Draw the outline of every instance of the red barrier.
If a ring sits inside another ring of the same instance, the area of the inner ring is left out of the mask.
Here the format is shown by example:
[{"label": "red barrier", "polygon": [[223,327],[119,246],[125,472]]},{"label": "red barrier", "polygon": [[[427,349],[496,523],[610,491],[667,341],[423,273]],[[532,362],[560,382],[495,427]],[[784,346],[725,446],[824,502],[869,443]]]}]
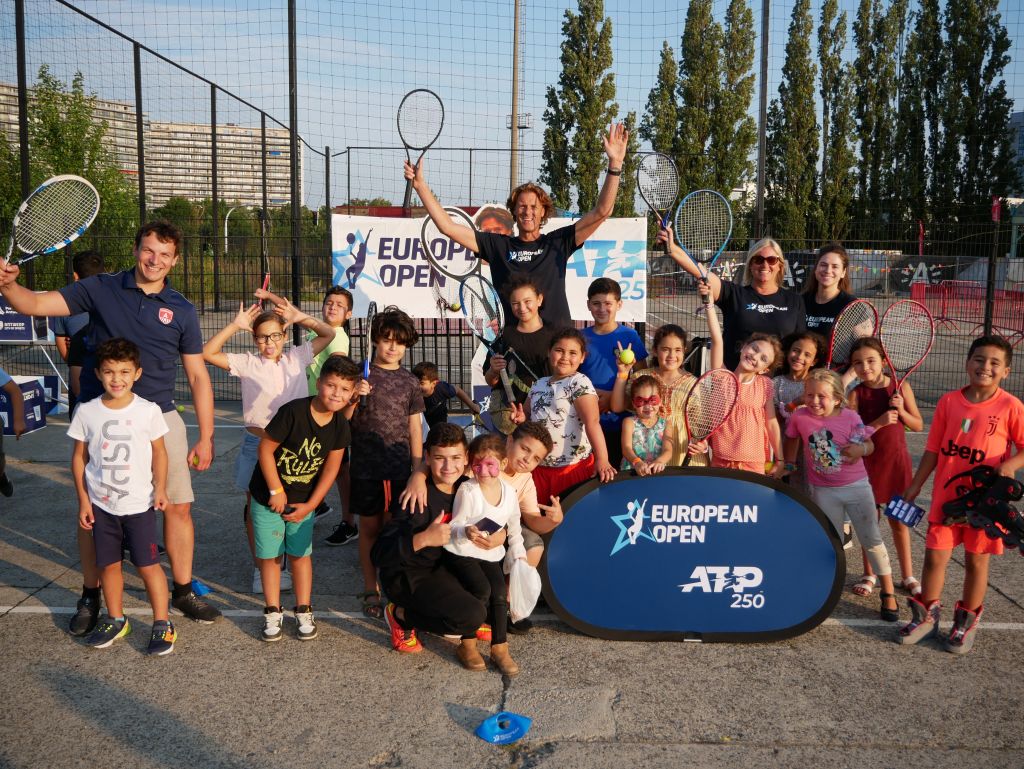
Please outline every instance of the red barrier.
[{"label": "red barrier", "polygon": [[[924,304],[932,314],[938,326],[957,331],[961,330],[960,323],[970,323],[975,334],[982,330],[986,303],[985,286],[979,281],[946,280],[937,285],[931,285],[921,282],[911,284],[911,298]],[[1015,346],[1024,340],[1024,291],[997,289],[993,298],[993,330],[1003,335]]]}]

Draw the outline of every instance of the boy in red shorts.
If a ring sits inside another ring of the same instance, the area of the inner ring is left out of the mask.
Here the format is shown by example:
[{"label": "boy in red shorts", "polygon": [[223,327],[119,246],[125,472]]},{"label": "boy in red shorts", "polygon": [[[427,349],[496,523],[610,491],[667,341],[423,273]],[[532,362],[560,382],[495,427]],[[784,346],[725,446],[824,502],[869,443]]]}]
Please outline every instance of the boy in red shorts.
[{"label": "boy in red shorts", "polygon": [[[936,407],[924,455],[904,499],[914,501],[931,472],[935,472],[924,563],[922,593],[908,600],[914,619],[899,631],[899,643],[912,644],[937,635],[945,573],[954,547],[964,544],[966,568],[962,597],[955,605],[953,626],[945,642],[945,650],[965,655],[973,646],[987,587],[990,555],[1003,553],[1003,541],[988,537],[983,531],[964,524],[944,525],[943,505],[957,497],[957,482],[945,487],[951,477],[981,464],[994,467],[1000,475],[1012,477],[1024,464],[1024,403],[1001,388],[1000,384],[1010,373],[1012,347],[1002,336],[981,336],[970,345],[966,367],[969,383],[967,387],[945,394]],[[1011,444],[1017,449],[1011,457]]]}]

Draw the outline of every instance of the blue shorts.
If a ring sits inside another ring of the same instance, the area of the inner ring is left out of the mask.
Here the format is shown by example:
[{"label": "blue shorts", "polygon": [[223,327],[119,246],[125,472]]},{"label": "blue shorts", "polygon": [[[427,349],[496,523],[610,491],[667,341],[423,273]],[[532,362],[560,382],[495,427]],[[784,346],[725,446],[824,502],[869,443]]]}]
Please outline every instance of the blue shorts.
[{"label": "blue shorts", "polygon": [[122,561],[123,547],[128,547],[132,562],[137,568],[154,565],[159,562],[157,539],[156,513],[153,507],[142,513],[126,515],[115,515],[93,504],[94,523],[92,531],[95,545],[97,568],[103,568]]},{"label": "blue shorts", "polygon": [[311,555],[315,515],[311,512],[303,519],[297,523],[285,522],[280,514],[252,499],[250,503],[250,514],[253,526],[256,557],[262,559],[273,559],[285,554],[297,558]]},{"label": "blue shorts", "polygon": [[234,482],[237,489],[243,492],[248,493],[252,475],[258,463],[258,448],[261,438],[251,433],[246,430],[238,456],[236,457]]}]

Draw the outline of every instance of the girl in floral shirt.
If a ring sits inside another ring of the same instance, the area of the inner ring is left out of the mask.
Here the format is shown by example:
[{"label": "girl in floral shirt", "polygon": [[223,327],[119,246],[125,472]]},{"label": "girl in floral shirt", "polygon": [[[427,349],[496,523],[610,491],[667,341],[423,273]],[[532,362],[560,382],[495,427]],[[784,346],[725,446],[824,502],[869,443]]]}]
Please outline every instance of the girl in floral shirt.
[{"label": "girl in floral shirt", "polygon": [[609,482],[617,473],[609,463],[607,449],[601,427],[597,392],[590,380],[578,370],[586,355],[586,343],[582,334],[573,327],[556,332],[550,343],[548,364],[551,376],[542,377],[534,383],[524,406],[518,407],[513,417],[514,421],[521,422],[530,419],[541,422],[548,429],[554,444],[553,450],[533,472],[539,502],[549,504],[552,497],[596,475],[603,482]]}]

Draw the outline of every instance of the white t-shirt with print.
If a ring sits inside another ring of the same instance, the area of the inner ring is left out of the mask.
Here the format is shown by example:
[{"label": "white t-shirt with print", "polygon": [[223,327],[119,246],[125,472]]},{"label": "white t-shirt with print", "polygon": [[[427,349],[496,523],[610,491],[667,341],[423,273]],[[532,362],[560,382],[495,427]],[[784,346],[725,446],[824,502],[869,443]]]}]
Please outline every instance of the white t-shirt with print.
[{"label": "white t-shirt with print", "polygon": [[78,405],[67,433],[73,440],[87,442],[89,460],[85,469],[86,484],[91,502],[111,514],[122,516],[146,512],[153,505],[152,442],[169,431],[160,408],[154,403],[134,394],[132,403],[121,409],[109,409],[100,397]]},{"label": "white t-shirt with print", "polygon": [[552,438],[554,446],[542,463],[546,467],[564,467],[587,459],[591,453],[591,444],[574,405],[578,398],[585,395],[597,395],[596,390],[589,378],[578,372],[573,375],[555,380],[550,377],[541,377],[530,390],[531,419],[544,424]]}]

